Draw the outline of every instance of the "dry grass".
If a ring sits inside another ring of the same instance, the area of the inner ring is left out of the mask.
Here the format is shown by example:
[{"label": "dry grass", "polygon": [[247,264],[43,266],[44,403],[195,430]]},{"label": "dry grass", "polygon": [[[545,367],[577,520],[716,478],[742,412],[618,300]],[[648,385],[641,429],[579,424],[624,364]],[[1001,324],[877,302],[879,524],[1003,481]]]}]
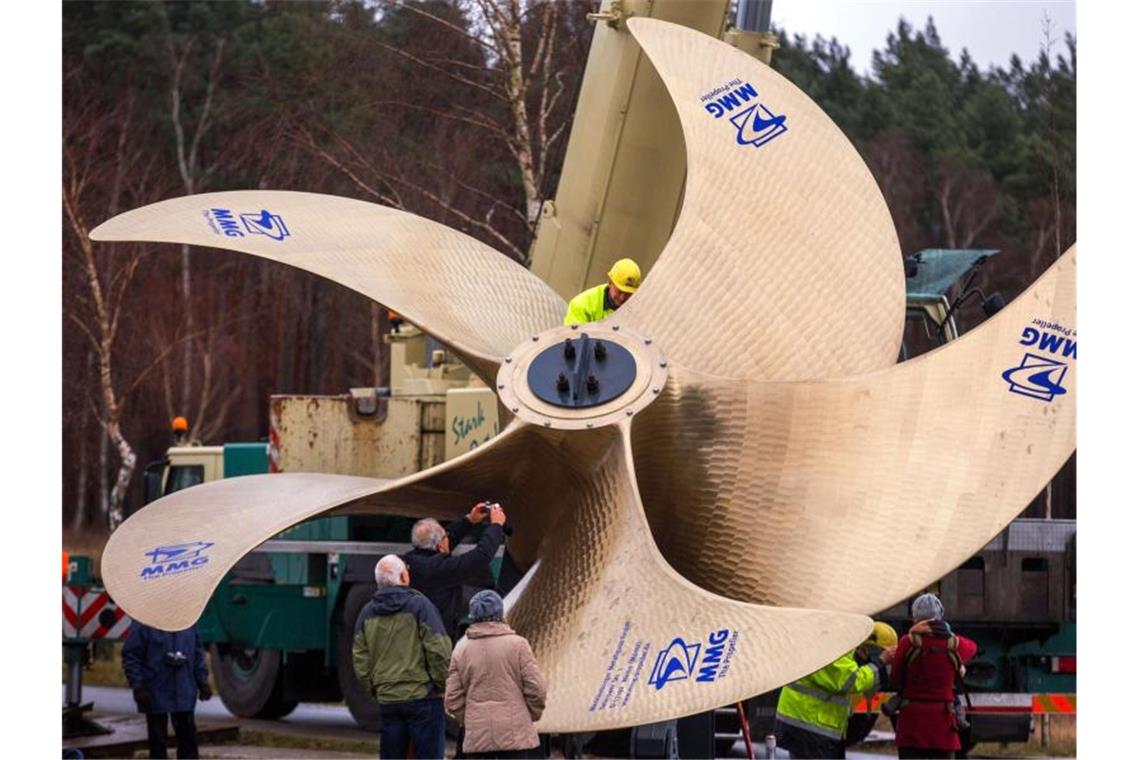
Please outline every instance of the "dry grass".
[{"label": "dry grass", "polygon": [[[122,642],[107,642],[97,644],[95,656],[89,664],[83,670],[83,680],[85,685],[99,686],[130,687],[121,666],[121,658]],[[63,677],[66,682],[66,663],[63,667]]]},{"label": "dry grass", "polygon": [[1052,715],[1050,719],[1050,742],[1047,748],[1043,746],[1041,715],[1034,718],[1034,727],[1028,742],[1011,744],[993,743],[979,743],[971,754],[993,757],[1076,757],[1076,722],[1075,715]]},{"label": "dry grass", "polygon": [[[1076,757],[1076,724],[1075,715],[1053,715],[1050,721],[1050,742],[1047,748],[1042,745],[1041,715],[1034,719],[1034,727],[1028,741],[1023,743],[1007,743],[987,742],[977,744],[970,752],[970,756],[997,758],[1049,757],[1060,758]],[[895,756],[896,752],[893,743],[858,744],[853,748],[859,751],[887,756]],[[881,716],[875,727],[878,730],[891,731],[890,722]]]}]

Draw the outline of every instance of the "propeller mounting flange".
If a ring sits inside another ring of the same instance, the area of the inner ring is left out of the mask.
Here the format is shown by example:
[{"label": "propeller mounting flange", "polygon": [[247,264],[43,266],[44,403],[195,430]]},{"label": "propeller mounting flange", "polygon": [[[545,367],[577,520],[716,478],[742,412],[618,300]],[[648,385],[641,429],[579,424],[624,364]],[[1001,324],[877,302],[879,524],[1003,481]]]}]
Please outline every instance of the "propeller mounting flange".
[{"label": "propeller mounting flange", "polygon": [[533,424],[560,429],[580,429],[600,427],[632,416],[649,404],[663,391],[668,374],[668,362],[658,346],[650,339],[607,322],[558,327],[535,336],[517,347],[502,363],[497,378],[498,394],[505,407],[520,418]]}]

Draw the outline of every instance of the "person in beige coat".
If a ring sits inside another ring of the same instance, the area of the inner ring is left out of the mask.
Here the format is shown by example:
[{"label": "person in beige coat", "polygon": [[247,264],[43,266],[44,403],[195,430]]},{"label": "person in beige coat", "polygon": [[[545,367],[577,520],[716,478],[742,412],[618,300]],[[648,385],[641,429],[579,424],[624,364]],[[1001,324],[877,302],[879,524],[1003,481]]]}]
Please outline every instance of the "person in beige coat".
[{"label": "person in beige coat", "polygon": [[469,612],[472,621],[463,640],[456,646],[450,664],[446,687],[445,708],[465,728],[461,749],[465,756],[473,758],[518,758],[541,757],[538,735],[534,725],[545,709],[546,684],[528,642],[503,622],[503,601],[495,591],[484,590],[471,597]]}]

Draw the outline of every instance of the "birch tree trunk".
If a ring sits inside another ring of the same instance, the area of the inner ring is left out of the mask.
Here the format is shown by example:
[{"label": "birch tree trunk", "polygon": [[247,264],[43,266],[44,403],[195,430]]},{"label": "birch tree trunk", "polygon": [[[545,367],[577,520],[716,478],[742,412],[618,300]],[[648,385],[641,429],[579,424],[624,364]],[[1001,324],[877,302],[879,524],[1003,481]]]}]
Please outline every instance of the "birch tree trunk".
[{"label": "birch tree trunk", "polygon": [[[164,8],[166,52],[172,69],[170,89],[170,119],[174,133],[177,163],[185,194],[191,195],[198,191],[203,179],[212,173],[213,167],[200,167],[199,154],[202,138],[209,129],[214,93],[220,75],[226,40],[220,37],[216,42],[213,58],[208,71],[206,89],[197,119],[190,135],[183,121],[184,94],[183,85],[187,66],[194,48],[193,39],[187,41],[180,51]],[[183,244],[181,248],[180,295],[183,307],[183,327],[187,337],[195,334],[195,325],[190,246]],[[194,358],[194,344],[190,339],[184,341],[178,401],[179,413],[188,414],[192,401]],[[197,428],[200,417],[194,423]],[[197,431],[191,431],[192,439]]]},{"label": "birch tree trunk", "polygon": [[[116,389],[112,366],[113,351],[123,295],[138,263],[137,255],[128,261],[122,274],[111,294],[105,292],[96,261],[93,244],[88,235],[89,229],[80,215],[77,207],[82,188],[82,182],[74,181],[63,186],[63,199],[65,214],[78,241],[95,318],[93,329],[72,316],[85,332],[95,350],[103,418],[101,423],[106,435],[100,438],[114,446],[120,461],[117,475],[108,495],[107,488],[101,488],[101,498],[106,500],[103,510],[111,530],[115,530],[124,518],[123,504],[136,463],[136,456],[121,427],[122,399]],[[105,459],[105,442],[101,448],[101,481],[108,471]]]},{"label": "birch tree trunk", "polygon": [[[137,153],[131,152],[129,136],[134,112],[134,99],[129,97],[120,109],[105,120],[82,125],[79,131],[65,134],[62,200],[65,220],[72,233],[86,289],[84,301],[88,309],[81,315],[70,302],[65,314],[87,340],[93,353],[99,391],[98,416],[104,435],[100,436],[100,511],[112,532],[124,519],[123,505],[136,464],[136,455],[122,428],[121,420],[125,395],[117,386],[113,368],[115,344],[123,311],[123,302],[142,256],[136,248],[123,255],[111,254],[108,261],[98,261],[82,209],[90,186],[98,186],[94,147],[108,142],[107,132],[114,130],[114,149],[106,163],[97,166],[109,172],[109,193],[103,213],[110,215],[117,211],[123,179]],[[119,467],[113,483],[108,489],[109,446],[113,446],[119,457]]]}]

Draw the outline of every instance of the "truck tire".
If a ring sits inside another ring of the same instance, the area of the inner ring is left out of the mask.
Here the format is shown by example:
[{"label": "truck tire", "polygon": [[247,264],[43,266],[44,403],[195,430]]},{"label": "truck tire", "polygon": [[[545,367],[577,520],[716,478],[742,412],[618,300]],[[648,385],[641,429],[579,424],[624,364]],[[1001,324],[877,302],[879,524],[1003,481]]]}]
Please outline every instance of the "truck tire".
[{"label": "truck tire", "polygon": [[211,668],[220,697],[228,710],[239,717],[273,719],[285,716],[297,706],[297,700],[283,698],[284,669],[281,651],[264,649],[248,649],[225,644],[212,644],[210,648]]},{"label": "truck tire", "polygon": [[357,724],[363,729],[378,732],[380,725],[380,712],[379,705],[355,676],[352,659],[352,650],[354,630],[357,618],[365,605],[371,597],[375,588],[372,584],[360,583],[350,587],[345,595],[342,614],[338,622],[336,633],[336,661],[337,677],[344,700]]}]

